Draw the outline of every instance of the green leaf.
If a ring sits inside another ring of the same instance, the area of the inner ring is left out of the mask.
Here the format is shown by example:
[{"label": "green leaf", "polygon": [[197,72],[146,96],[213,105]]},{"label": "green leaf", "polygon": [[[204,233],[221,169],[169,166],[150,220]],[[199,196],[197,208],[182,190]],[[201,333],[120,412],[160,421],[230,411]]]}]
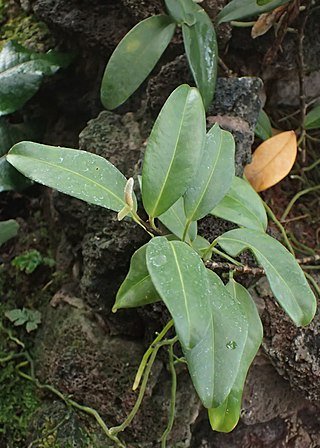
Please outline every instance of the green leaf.
[{"label": "green leaf", "polygon": [[210,250],[207,254],[208,249],[210,245],[210,242],[203,237],[199,235],[197,235],[195,239],[192,242],[192,246],[194,250],[198,253],[201,258],[203,258],[204,254],[207,253],[206,258],[203,260],[205,261],[210,259],[212,255],[212,251]]},{"label": "green leaf", "polygon": [[62,66],[66,66],[70,61],[70,57],[59,53],[52,52],[45,54],[34,53],[14,42],[9,42],[5,44],[0,53],[0,116],[15,112],[21,108],[38,90],[44,77],[52,75]]},{"label": "green leaf", "polygon": [[247,248],[252,251],[259,264],[264,268],[267,277],[272,291],[278,302],[297,326],[304,326],[311,322],[314,316],[316,309],[316,299],[300,267],[297,262],[287,249],[278,241],[267,235],[257,231],[249,229],[236,229],[228,232],[219,237],[217,240],[220,246],[229,254],[234,257]]},{"label": "green leaf", "polygon": [[10,220],[4,221],[0,221],[0,246],[10,239],[16,236],[18,232],[19,228],[19,224],[15,220],[11,219]]},{"label": "green leaf", "polygon": [[196,173],[201,155],[205,137],[205,114],[201,97],[197,89],[191,88],[187,85],[180,85],[169,97],[163,107],[153,127],[146,150],[142,174],[142,195],[144,207],[151,219],[163,214],[167,210],[184,194],[190,181]]},{"label": "green leaf", "polygon": [[241,285],[232,280],[227,284],[226,288],[238,303],[242,312],[246,318],[248,323],[248,331],[244,349],[237,377],[227,398],[219,407],[210,409],[208,411],[210,424],[213,430],[223,432],[231,432],[237,424],[240,416],[241,404],[244,385],[248,370],[261,344],[263,335],[263,330],[260,318],[255,304],[248,291]]},{"label": "green leaf", "polygon": [[245,344],[247,339],[248,327],[248,323],[241,311],[237,300],[233,298],[217,275],[211,271],[207,270],[207,277],[210,284],[208,289],[210,309],[202,323],[203,328],[207,328],[205,335],[196,346],[191,349],[183,348],[192,380],[196,390],[203,404],[207,408],[218,407],[225,401],[231,390],[238,374]]},{"label": "green leaf", "polygon": [[29,129],[22,125],[16,125],[8,123],[4,118],[0,118],[0,192],[12,190],[17,191],[22,190],[31,184],[30,180],[22,175],[8,163],[5,157],[6,154],[13,145],[18,142],[27,138],[32,138],[33,134]]},{"label": "green leaf", "polygon": [[320,128],[320,105],[317,105],[319,106],[315,106],[311,111],[310,110],[307,114],[304,121],[304,126],[306,130],[316,129]]},{"label": "green leaf", "polygon": [[193,25],[196,21],[196,15],[198,8],[196,4],[191,0],[165,0],[165,4],[168,12],[175,22],[179,24],[185,23],[189,25]]},{"label": "green leaf", "polygon": [[119,170],[104,158],[94,154],[78,150],[66,148],[56,147],[29,142],[20,142],[12,147],[7,157],[8,162],[25,175],[35,181],[92,204],[101,206],[118,212],[126,205],[124,199],[124,190],[126,183],[126,179]]},{"label": "green leaf", "polygon": [[164,237],[155,237],[148,243],[146,257],[148,270],[155,288],[166,305],[175,322],[176,331],[182,345],[187,348],[190,348],[197,344],[205,335],[208,318],[207,278],[206,271],[201,259],[193,249],[185,243],[178,241],[169,241]]},{"label": "green leaf", "polygon": [[258,137],[262,140],[266,140],[272,137],[272,128],[270,120],[268,116],[263,109],[262,111],[261,109],[255,129],[255,135]]},{"label": "green leaf", "polygon": [[42,264],[43,262],[43,258],[39,251],[35,250],[29,250],[22,254],[15,257],[11,262],[12,266],[16,267],[17,268],[21,271],[25,271],[27,273],[25,274],[30,274],[34,272],[36,268]]},{"label": "green leaf", "polygon": [[101,88],[101,101],[105,108],[109,109],[113,109],[117,107],[127,100],[146,78],[150,73],[173,37],[176,25],[169,16],[159,15],[147,18],[136,25],[120,42],[113,53],[107,65],[103,76]]},{"label": "green leaf", "polygon": [[232,185],[228,192],[218,205],[211,211],[211,214],[226,220],[230,221],[247,228],[264,232],[267,227],[267,216],[261,198],[255,191],[247,181],[238,177],[234,177]]},{"label": "green leaf", "polygon": [[[158,218],[166,228],[182,240],[187,222],[184,207],[184,203],[183,198],[179,198],[177,202],[172,205],[167,211],[158,217]],[[192,241],[196,238],[197,232],[197,223],[193,222],[188,228],[187,236],[186,241],[190,243]]]},{"label": "green leaf", "polygon": [[192,25],[182,24],[183,37],[186,54],[193,77],[200,92],[202,97],[206,111],[212,102],[216,85],[217,71],[218,51],[215,31],[211,20],[205,11],[197,4],[198,11],[195,14],[196,22]]},{"label": "green leaf", "polygon": [[5,312],[5,316],[12,322],[19,321],[24,319],[24,321],[23,323],[27,321],[27,316],[25,310],[17,309],[12,309],[14,310],[7,311]]},{"label": "green leaf", "polygon": [[133,255],[131,259],[129,271],[117,294],[115,303],[112,310],[114,312],[121,308],[129,308],[143,306],[161,300],[152,282],[146,263],[146,253],[147,245],[144,245],[137,250]]},{"label": "green leaf", "polygon": [[257,5],[261,6],[264,5],[271,3],[273,0],[256,0]]},{"label": "green leaf", "polygon": [[234,139],[229,132],[221,130],[218,124],[215,124],[207,134],[202,156],[197,173],[194,177],[187,190],[184,197],[185,209],[186,216],[189,221],[195,221],[204,217],[220,202],[230,188],[235,174],[235,163],[234,159],[235,149]]},{"label": "green leaf", "polygon": [[255,17],[261,14],[266,12],[271,11],[280,6],[289,2],[291,0],[274,0],[263,5],[258,5],[256,0],[233,0],[226,5],[218,15],[218,23],[220,23],[252,17]]}]

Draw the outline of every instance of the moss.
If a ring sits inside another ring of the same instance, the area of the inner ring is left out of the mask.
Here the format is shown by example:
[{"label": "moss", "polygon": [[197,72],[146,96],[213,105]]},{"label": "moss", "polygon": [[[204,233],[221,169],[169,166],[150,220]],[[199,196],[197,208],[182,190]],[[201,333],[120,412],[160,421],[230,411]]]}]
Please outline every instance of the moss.
[{"label": "moss", "polygon": [[13,40],[33,51],[42,52],[46,51],[54,46],[54,40],[47,27],[44,23],[39,21],[32,15],[28,14],[16,7],[9,6],[7,0],[0,0],[0,49],[6,41]]},{"label": "moss", "polygon": [[[25,441],[27,437],[29,424],[35,412],[38,408],[40,403],[35,386],[18,376],[16,370],[16,362],[12,361],[1,365],[0,374],[0,426],[1,442],[8,448],[19,448],[25,447]],[[11,347],[9,341],[1,333],[0,348],[0,357],[5,357],[8,353]]]}]

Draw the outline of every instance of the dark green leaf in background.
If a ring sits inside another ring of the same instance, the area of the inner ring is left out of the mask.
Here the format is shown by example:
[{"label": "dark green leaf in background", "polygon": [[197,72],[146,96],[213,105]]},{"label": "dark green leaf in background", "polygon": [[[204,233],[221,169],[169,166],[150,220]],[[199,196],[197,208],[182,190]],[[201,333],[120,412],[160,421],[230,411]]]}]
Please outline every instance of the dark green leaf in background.
[{"label": "dark green leaf in background", "polygon": [[233,137],[229,132],[221,130],[218,124],[215,124],[207,134],[201,160],[196,174],[190,184],[184,196],[185,206],[185,212],[188,220],[193,221],[199,220],[208,214],[221,200],[229,190],[235,174],[235,165],[234,156],[235,146]]},{"label": "dark green leaf in background", "polygon": [[226,399],[230,392],[237,377],[239,371],[248,332],[248,323],[241,311],[237,300],[233,298],[219,277],[211,271],[207,270],[207,276],[209,284],[208,293],[208,299],[210,308],[202,325],[206,332],[204,336],[194,348],[190,349],[183,347],[189,370],[195,388],[203,404],[206,408],[210,408],[220,406]]},{"label": "dark green leaf in background", "polygon": [[262,324],[255,304],[248,291],[241,285],[233,280],[230,280],[226,287],[229,292],[237,302],[248,323],[248,330],[247,337],[238,372],[236,379],[226,400],[219,407],[208,410],[209,418],[213,430],[224,432],[230,432],[237,424],[240,416],[241,404],[243,389],[248,370],[262,342],[263,332]]},{"label": "dark green leaf in background", "polygon": [[208,286],[206,270],[199,256],[190,246],[180,241],[169,241],[164,237],[155,237],[147,244],[147,267],[154,285],[157,291],[169,310],[171,315],[174,320],[176,332],[182,345],[187,348],[191,348],[199,342],[205,334],[208,321],[208,298],[207,296]]},{"label": "dark green leaf in background", "polygon": [[3,116],[0,120],[0,192],[12,190],[19,191],[25,188],[31,184],[30,180],[22,175],[11,165],[6,161],[5,155],[14,144],[22,140],[32,138],[34,134],[30,128],[23,124],[21,125],[9,123]]},{"label": "dark green leaf in background", "polygon": [[[167,229],[174,234],[180,239],[183,239],[184,232],[187,222],[184,207],[184,203],[183,198],[179,198],[177,202],[172,205],[167,211],[158,217],[158,218]],[[188,229],[186,240],[189,243],[195,239],[197,234],[197,222],[192,222]]]},{"label": "dark green leaf in background", "polygon": [[142,197],[144,206],[150,218],[154,218],[160,216],[174,204],[185,192],[190,182],[193,178],[197,170],[203,148],[205,137],[205,114],[201,97],[198,90],[187,85],[181,85],[170,95],[160,112],[151,132],[145,154],[142,175]]},{"label": "dark green leaf in background", "polygon": [[232,185],[229,191],[221,201],[211,212],[211,214],[226,220],[230,221],[247,228],[264,232],[267,227],[267,217],[263,203],[260,197],[247,181],[238,177],[234,177]]},{"label": "dark green leaf in background", "polygon": [[316,129],[320,128],[320,105],[316,106],[308,112],[305,118],[304,125],[305,129],[307,130]]},{"label": "dark green leaf in background", "polygon": [[15,112],[21,108],[38,90],[44,77],[52,75],[61,67],[67,66],[70,62],[72,58],[70,56],[55,52],[51,52],[44,54],[36,53],[32,52],[18,44],[13,42],[9,42],[5,44],[0,53],[0,116]]},{"label": "dark green leaf in background", "polygon": [[108,109],[113,109],[119,106],[127,100],[146,78],[150,73],[173,37],[176,25],[169,16],[161,15],[156,15],[148,18],[142,21],[126,34],[116,48],[107,64],[102,80],[101,91],[101,100],[104,107]]},{"label": "dark green leaf in background", "polygon": [[7,156],[8,162],[25,175],[35,181],[92,204],[101,206],[118,212],[126,205],[124,198],[124,190],[127,180],[118,169],[105,159],[97,155],[83,151],[68,148],[54,147],[31,142],[20,142],[13,146]]},{"label": "dark green leaf in background", "polygon": [[[217,71],[218,51],[215,31],[211,20],[205,11],[197,4],[198,11],[195,14],[196,22],[192,25],[182,24],[184,45],[188,61],[194,79],[202,97],[206,111],[212,102],[215,90]],[[191,2],[192,0],[187,0]]]},{"label": "dark green leaf in background", "polygon": [[297,326],[305,326],[313,319],[316,309],[316,299],[298,263],[287,249],[278,241],[266,234],[250,229],[235,229],[224,234],[217,239],[220,246],[229,254],[234,257],[247,248],[252,251],[259,264],[264,268],[267,277],[272,291],[276,299],[289,316]]},{"label": "dark green leaf in background", "polygon": [[161,300],[152,282],[146,263],[146,251],[147,245],[144,245],[137,250],[133,255],[131,259],[129,271],[125,279],[117,292],[116,300],[112,310],[115,312],[121,308],[129,308],[141,306]]},{"label": "dark green leaf in background", "polygon": [[261,139],[262,140],[267,140],[267,139],[272,137],[272,128],[270,120],[268,116],[263,109],[262,111],[261,109],[255,129],[255,135]]},{"label": "dark green leaf in background", "polygon": [[10,239],[16,236],[18,232],[19,228],[19,224],[15,220],[11,219],[10,220],[4,221],[0,221],[0,246]]},{"label": "dark green leaf in background", "polygon": [[227,4],[218,15],[218,22],[220,23],[252,17],[258,16],[263,13],[271,11],[280,6],[289,2],[291,0],[274,0],[263,5],[258,5],[256,0],[233,0]]}]

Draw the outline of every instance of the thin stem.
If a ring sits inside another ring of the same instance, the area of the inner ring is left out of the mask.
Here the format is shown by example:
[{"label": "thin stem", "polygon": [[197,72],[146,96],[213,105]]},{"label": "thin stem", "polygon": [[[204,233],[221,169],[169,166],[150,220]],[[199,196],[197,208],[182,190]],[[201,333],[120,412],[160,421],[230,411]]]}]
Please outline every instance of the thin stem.
[{"label": "thin stem", "polygon": [[151,237],[154,237],[154,234],[148,229],[147,225],[139,216],[135,211],[131,211],[131,215],[134,222],[144,229]]},{"label": "thin stem", "polygon": [[171,374],[171,395],[169,415],[168,424],[161,438],[161,448],[166,448],[166,444],[167,438],[172,429],[174,421],[175,413],[176,397],[177,381],[177,377],[174,362],[173,344],[169,346],[169,366]]},{"label": "thin stem", "polygon": [[152,353],[156,344],[160,342],[164,337],[169,330],[173,325],[174,321],[171,319],[150,345],[144,355],[142,359],[136,375],[132,389],[135,390],[138,388],[148,360]]},{"label": "thin stem", "polygon": [[285,243],[288,249],[295,258],[295,253],[293,248],[289,240],[286,232],[284,228],[271,209],[266,203],[267,202],[263,202],[263,204],[265,208],[267,213],[270,218],[276,225],[280,231],[284,240]]},{"label": "thin stem", "polygon": [[290,212],[292,208],[295,203],[300,197],[304,195],[315,191],[320,189],[320,185],[316,185],[318,186],[308,188],[300,191],[292,198],[285,210],[281,218],[281,221],[284,221]]},{"label": "thin stem", "polygon": [[110,427],[110,431],[114,436],[120,432],[124,431],[130,424],[139,410],[141,403],[143,399],[149,377],[150,373],[156,357],[159,350],[162,346],[169,345],[174,343],[179,339],[176,337],[172,339],[159,342],[154,348],[146,367],[142,382],[137,400],[133,408],[126,419],[121,425],[111,428]]},{"label": "thin stem", "polygon": [[240,262],[236,260],[230,256],[226,254],[218,249],[214,247],[212,247],[211,250],[218,255],[226,259],[232,263],[236,266],[241,266],[244,265]]},{"label": "thin stem", "polygon": [[256,22],[254,21],[247,22],[237,21],[231,21],[230,24],[232,26],[242,28],[246,27],[250,27],[254,26]]},{"label": "thin stem", "polygon": [[191,223],[191,222],[192,221],[188,220],[185,227],[182,239],[182,241],[185,241],[189,227]]}]

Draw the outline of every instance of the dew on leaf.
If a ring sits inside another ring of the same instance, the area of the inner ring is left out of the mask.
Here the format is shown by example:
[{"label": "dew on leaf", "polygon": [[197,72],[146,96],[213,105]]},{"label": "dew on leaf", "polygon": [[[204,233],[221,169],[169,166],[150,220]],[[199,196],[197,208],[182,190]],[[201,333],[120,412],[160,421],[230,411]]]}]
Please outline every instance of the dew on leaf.
[{"label": "dew on leaf", "polygon": [[229,350],[230,349],[234,350],[237,346],[237,343],[236,342],[231,340],[232,341],[228,341],[226,344],[226,346]]}]

